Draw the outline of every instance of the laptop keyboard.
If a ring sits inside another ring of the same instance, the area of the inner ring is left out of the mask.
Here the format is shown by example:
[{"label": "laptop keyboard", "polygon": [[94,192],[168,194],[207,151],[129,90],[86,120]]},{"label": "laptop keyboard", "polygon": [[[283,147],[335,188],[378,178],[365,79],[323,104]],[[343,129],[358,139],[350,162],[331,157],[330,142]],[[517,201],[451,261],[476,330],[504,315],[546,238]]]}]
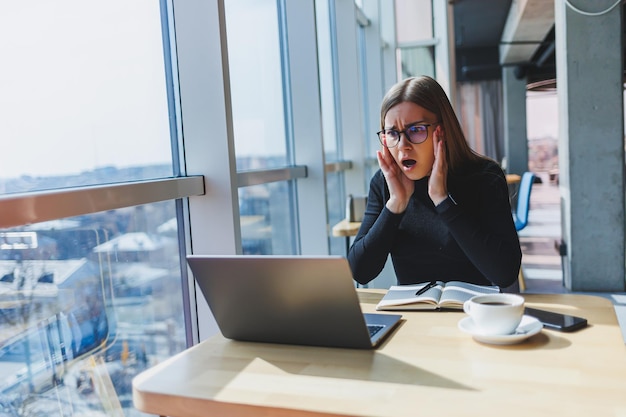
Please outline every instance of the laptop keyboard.
[{"label": "laptop keyboard", "polygon": [[386,326],[383,325],[367,325],[369,331],[370,337],[374,336],[376,334]]}]

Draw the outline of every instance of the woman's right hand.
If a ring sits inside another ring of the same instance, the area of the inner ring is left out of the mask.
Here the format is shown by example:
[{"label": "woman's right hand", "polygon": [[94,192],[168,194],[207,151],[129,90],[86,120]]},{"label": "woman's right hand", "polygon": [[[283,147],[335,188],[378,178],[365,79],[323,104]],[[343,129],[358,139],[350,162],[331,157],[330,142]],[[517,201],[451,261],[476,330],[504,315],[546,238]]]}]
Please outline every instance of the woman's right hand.
[{"label": "woman's right hand", "polygon": [[377,158],[379,166],[385,178],[390,194],[390,198],[385,205],[391,212],[396,214],[404,212],[414,191],[414,182],[403,173],[386,146],[382,146],[382,150],[377,151]]}]

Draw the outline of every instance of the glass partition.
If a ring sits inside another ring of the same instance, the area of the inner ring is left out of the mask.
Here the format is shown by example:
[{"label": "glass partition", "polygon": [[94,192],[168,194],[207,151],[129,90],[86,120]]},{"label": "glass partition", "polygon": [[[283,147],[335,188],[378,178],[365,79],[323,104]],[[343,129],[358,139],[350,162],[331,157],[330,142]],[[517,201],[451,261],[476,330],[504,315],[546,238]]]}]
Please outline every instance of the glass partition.
[{"label": "glass partition", "polygon": [[132,408],[131,380],[136,374],[184,349],[186,342],[180,262],[174,201],[169,201],[0,231],[0,411],[19,409],[18,415],[38,415],[37,411],[59,406],[58,399],[62,397],[62,406],[68,408],[57,415],[70,415],[69,410],[79,414],[106,415],[108,406],[128,413]]},{"label": "glass partition", "polygon": [[433,25],[432,0],[396,0],[395,18],[396,22],[397,62],[399,79],[422,75],[428,75],[434,78],[434,46],[436,42],[434,38]]},{"label": "glass partition", "polygon": [[225,0],[225,13],[227,34],[230,84],[232,99],[232,111],[237,171],[256,169],[274,168],[287,165],[291,161],[288,153],[285,129],[285,107],[283,93],[283,80],[280,41],[280,25],[276,0]]},{"label": "glass partition", "polygon": [[[281,47],[281,30],[283,26],[277,2],[273,0],[225,0],[225,13],[228,45],[233,126],[237,171],[262,170],[288,166],[293,163],[290,142],[287,137],[287,127],[290,122],[285,100],[283,62]],[[294,188],[292,181],[280,181],[271,183],[239,188],[239,200],[243,254],[298,254],[295,219]]]},{"label": "glass partition", "polygon": [[239,188],[239,195],[240,217],[243,253],[248,254],[267,255],[276,254],[285,255],[298,253],[297,248],[297,237],[292,231],[296,229],[295,224],[292,199],[293,191],[293,181],[281,181],[265,184]]},{"label": "glass partition", "polygon": [[423,47],[403,47],[398,49],[397,54],[402,78],[406,78],[415,76],[426,75],[433,77],[435,76],[434,59],[434,48],[429,46]]}]

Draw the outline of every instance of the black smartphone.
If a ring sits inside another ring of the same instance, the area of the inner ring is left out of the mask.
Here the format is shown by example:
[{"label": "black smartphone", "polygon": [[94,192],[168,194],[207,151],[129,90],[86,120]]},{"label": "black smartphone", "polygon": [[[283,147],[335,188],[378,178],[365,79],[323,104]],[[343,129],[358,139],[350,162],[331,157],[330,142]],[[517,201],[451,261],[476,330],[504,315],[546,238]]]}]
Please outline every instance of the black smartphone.
[{"label": "black smartphone", "polygon": [[548,329],[556,330],[565,332],[569,332],[580,329],[587,326],[587,321],[585,318],[552,312],[533,308],[525,307],[525,314],[536,318],[543,323],[544,327]]}]

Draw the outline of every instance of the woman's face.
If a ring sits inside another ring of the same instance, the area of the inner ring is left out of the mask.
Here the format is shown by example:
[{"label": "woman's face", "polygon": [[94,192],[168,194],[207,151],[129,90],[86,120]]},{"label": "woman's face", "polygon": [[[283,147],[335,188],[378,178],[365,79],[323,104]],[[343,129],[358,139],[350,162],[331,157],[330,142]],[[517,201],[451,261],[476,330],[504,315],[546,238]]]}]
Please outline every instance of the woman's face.
[{"label": "woman's face", "polygon": [[403,131],[412,126],[420,124],[433,124],[427,127],[427,138],[422,143],[416,144],[409,141],[405,133],[400,133],[400,139],[397,145],[388,149],[400,169],[409,179],[414,180],[422,179],[430,174],[434,161],[434,150],[433,131],[438,127],[434,124],[438,122],[436,115],[428,111],[422,107],[412,102],[402,102],[389,109],[385,116],[384,123],[384,129],[394,129],[398,131]]}]

